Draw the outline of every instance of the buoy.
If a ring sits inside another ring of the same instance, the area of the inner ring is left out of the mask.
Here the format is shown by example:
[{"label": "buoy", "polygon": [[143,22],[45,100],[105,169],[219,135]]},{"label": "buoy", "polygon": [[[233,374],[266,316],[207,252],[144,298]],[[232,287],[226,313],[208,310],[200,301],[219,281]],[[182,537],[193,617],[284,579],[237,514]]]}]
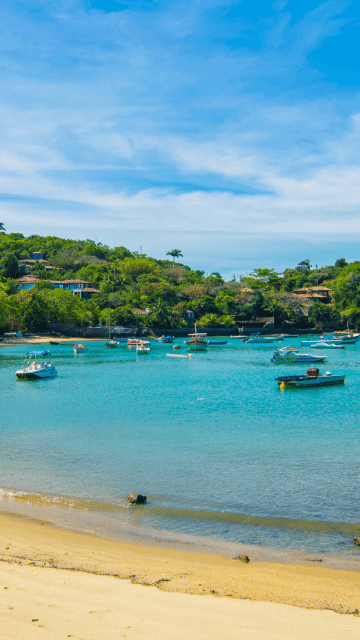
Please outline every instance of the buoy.
[{"label": "buoy", "polygon": [[192,358],[193,357],[192,354],[189,354],[189,358]]},{"label": "buoy", "polygon": [[283,390],[286,388],[286,385],[283,381],[280,385],[280,389]]}]

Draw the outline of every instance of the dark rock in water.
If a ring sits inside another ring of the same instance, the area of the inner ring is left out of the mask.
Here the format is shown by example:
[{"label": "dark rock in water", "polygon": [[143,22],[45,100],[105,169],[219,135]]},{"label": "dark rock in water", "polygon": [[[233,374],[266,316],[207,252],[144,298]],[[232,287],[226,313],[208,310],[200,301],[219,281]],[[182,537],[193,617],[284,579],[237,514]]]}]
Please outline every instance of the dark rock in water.
[{"label": "dark rock in water", "polygon": [[243,554],[238,554],[232,559],[237,560],[238,560],[245,563],[249,563],[250,562],[250,558],[247,555]]},{"label": "dark rock in water", "polygon": [[147,497],[137,493],[131,493],[128,497],[125,504],[128,505],[133,505],[146,504],[147,498]]},{"label": "dark rock in water", "polygon": [[360,537],[354,537],[353,539],[353,543],[357,546],[360,546]]}]

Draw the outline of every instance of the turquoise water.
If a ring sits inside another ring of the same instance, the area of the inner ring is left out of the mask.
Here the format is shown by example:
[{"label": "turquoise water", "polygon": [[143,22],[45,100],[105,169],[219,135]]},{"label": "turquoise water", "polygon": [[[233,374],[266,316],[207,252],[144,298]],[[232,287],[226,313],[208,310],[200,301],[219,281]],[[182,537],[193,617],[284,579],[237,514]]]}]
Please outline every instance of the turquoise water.
[{"label": "turquoise water", "polygon": [[[14,375],[29,346],[0,348],[1,423],[0,428],[0,485],[3,489],[0,509],[42,515],[47,506],[65,524],[121,538],[127,536],[206,543],[265,548],[292,553],[333,555],[353,563],[360,559],[360,552],[352,543],[352,536],[360,534],[359,499],[359,408],[358,375],[360,363],[360,345],[348,345],[345,350],[320,352],[329,359],[320,369],[346,374],[346,386],[279,391],[275,376],[305,371],[306,365],[271,364],[272,345],[250,345],[231,339],[225,347],[214,347],[206,353],[194,353],[192,360],[165,357],[173,346],[153,344],[150,356],[137,356],[134,348],[104,349],[104,342],[90,342],[88,353],[74,356],[71,343],[50,347],[59,376],[55,379],[19,382]],[[124,499],[131,490],[148,495],[147,507],[124,509]],[[299,346],[301,340],[292,338],[285,344]],[[187,353],[182,339],[177,341],[182,347],[181,353]]]}]

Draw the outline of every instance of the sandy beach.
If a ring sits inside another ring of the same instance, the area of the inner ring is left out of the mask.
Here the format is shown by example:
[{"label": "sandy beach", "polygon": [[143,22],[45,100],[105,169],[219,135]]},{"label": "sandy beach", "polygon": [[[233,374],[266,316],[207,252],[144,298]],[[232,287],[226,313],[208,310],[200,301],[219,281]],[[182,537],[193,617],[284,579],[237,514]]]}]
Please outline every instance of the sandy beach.
[{"label": "sandy beach", "polygon": [[2,595],[0,602],[1,639],[55,638],[77,638],[102,640],[123,637],[138,639],[186,638],[205,639],[238,638],[244,640],[267,639],[354,638],[360,637],[360,576],[359,572],[334,570],[317,566],[283,565],[272,563],[244,563],[227,558],[144,547],[101,539],[94,536],[63,530],[47,523],[17,516],[0,515],[0,588]]},{"label": "sandy beach", "polygon": [[43,344],[49,345],[50,340],[56,341],[62,343],[75,343],[80,341],[85,342],[97,342],[102,340],[106,342],[107,338],[103,338],[99,337],[93,338],[66,337],[42,336],[35,335],[22,337],[5,336],[3,342],[0,342],[0,347]]}]

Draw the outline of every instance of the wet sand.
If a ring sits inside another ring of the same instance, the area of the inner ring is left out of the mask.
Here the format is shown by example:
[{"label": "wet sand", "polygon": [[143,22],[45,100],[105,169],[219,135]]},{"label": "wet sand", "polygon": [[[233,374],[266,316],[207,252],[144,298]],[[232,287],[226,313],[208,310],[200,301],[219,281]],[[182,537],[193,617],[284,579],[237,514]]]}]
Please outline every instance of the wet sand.
[{"label": "wet sand", "polygon": [[260,638],[284,640],[291,639],[360,638],[360,573],[353,571],[335,570],[317,566],[291,565],[251,562],[247,564],[223,557],[144,547],[102,539],[94,536],[66,531],[46,523],[23,517],[1,514],[0,519],[0,622],[2,640],[30,638],[78,638],[104,640],[115,638],[153,639],[174,638],[254,640]]}]

